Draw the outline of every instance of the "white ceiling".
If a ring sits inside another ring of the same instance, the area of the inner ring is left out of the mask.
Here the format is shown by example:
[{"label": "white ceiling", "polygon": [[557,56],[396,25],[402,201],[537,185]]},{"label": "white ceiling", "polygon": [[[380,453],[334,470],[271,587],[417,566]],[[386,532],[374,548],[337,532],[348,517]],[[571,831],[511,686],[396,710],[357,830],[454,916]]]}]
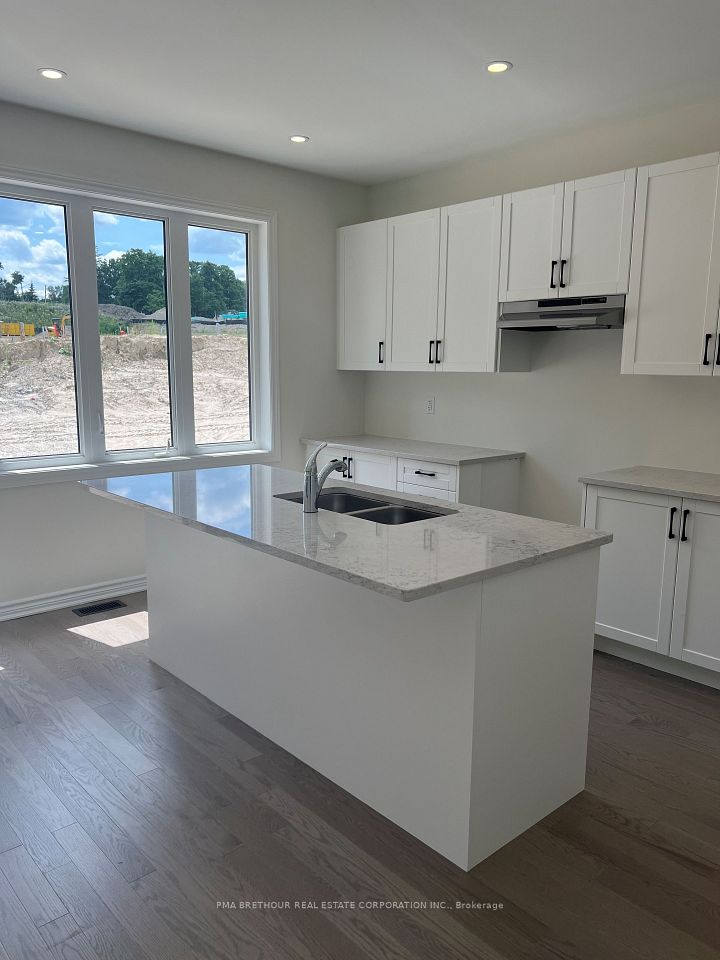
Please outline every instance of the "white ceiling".
[{"label": "white ceiling", "polygon": [[[123,0],[115,3],[92,0],[35,0],[9,6],[3,16],[0,43],[0,98],[24,104],[367,183],[403,176],[469,155],[599,121],[720,94],[720,2],[713,0]],[[38,78],[37,66],[57,66],[69,72],[68,80],[54,83]],[[510,59],[516,66],[509,74],[493,77],[485,71],[487,60]],[[287,139],[293,132],[311,135],[311,143],[295,147]]]}]

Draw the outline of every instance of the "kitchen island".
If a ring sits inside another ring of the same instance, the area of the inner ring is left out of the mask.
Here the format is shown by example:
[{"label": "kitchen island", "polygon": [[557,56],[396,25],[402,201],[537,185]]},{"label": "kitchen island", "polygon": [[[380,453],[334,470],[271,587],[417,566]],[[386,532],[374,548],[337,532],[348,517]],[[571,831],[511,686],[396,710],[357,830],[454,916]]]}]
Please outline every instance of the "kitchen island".
[{"label": "kitchen island", "polygon": [[147,568],[150,629],[149,652],[153,660],[464,869],[470,868],[583,789],[584,780],[599,550],[612,537],[597,531],[484,509],[344,484],[342,489],[430,509],[437,517],[391,526],[348,513],[303,514],[301,504],[282,497],[302,490],[301,474],[259,465],[123,477],[82,482],[87,491],[146,511]]}]

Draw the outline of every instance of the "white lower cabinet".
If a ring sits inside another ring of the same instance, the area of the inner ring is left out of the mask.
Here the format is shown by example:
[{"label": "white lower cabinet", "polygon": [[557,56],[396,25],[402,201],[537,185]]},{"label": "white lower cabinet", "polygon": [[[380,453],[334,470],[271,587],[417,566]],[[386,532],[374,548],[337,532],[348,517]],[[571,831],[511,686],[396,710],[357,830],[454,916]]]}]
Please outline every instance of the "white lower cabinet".
[{"label": "white lower cabinet", "polygon": [[678,545],[677,530],[681,499],[607,487],[588,487],[584,526],[612,532],[614,540],[601,549],[596,632],[604,636],[663,654],[669,650]]},{"label": "white lower cabinet", "polygon": [[[344,477],[339,473],[331,474],[327,481],[327,486],[348,482],[394,491],[405,494],[431,497],[451,503],[459,502],[509,512],[518,512],[521,457],[517,456],[502,459],[454,464],[408,458],[400,455],[367,451],[361,448],[340,446],[331,444],[320,451],[317,459],[318,471],[333,459],[344,460],[348,465],[348,475]],[[305,444],[308,456],[316,448],[317,442]]]},{"label": "white lower cabinet", "polygon": [[596,628],[599,635],[720,672],[720,504],[711,502],[609,487],[588,485],[586,489],[584,526],[612,532],[614,540],[601,551]]},{"label": "white lower cabinet", "polygon": [[694,665],[720,671],[720,503],[684,499],[683,504],[683,516],[686,540],[680,539],[670,649],[671,655]]}]

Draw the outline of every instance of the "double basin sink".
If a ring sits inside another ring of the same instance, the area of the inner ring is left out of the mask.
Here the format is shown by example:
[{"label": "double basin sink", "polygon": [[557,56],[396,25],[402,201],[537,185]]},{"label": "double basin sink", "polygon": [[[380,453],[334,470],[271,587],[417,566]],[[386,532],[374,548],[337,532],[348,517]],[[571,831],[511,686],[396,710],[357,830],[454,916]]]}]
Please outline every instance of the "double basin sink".
[{"label": "double basin sink", "polygon": [[[318,508],[349,515],[382,524],[395,525],[431,519],[451,514],[457,511],[441,510],[390,502],[380,498],[357,494],[338,488],[332,488],[321,492],[318,498]],[[301,504],[303,500],[302,491],[282,494],[275,494],[277,498]]]}]

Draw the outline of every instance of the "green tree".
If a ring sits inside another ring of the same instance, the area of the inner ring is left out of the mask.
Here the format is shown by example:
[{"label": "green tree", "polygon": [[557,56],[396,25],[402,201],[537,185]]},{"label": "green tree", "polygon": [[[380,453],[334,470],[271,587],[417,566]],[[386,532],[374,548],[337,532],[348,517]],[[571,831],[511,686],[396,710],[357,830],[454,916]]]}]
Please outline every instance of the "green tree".
[{"label": "green tree", "polygon": [[28,288],[23,297],[24,300],[28,302],[38,302],[38,297],[35,290],[34,283],[31,281]]},{"label": "green tree", "polygon": [[104,260],[97,258],[97,267],[98,303],[114,303],[115,289],[119,280],[121,271],[120,264],[120,258],[108,260]]},{"label": "green tree", "polygon": [[23,295],[23,285],[24,275],[18,271],[14,271],[11,275],[11,281],[15,289],[20,286],[21,296]]},{"label": "green tree", "polygon": [[155,253],[138,249],[131,249],[117,259],[119,274],[114,289],[113,302],[127,306],[143,313],[150,313],[159,308],[156,304],[165,305],[165,281],[164,258]]}]

